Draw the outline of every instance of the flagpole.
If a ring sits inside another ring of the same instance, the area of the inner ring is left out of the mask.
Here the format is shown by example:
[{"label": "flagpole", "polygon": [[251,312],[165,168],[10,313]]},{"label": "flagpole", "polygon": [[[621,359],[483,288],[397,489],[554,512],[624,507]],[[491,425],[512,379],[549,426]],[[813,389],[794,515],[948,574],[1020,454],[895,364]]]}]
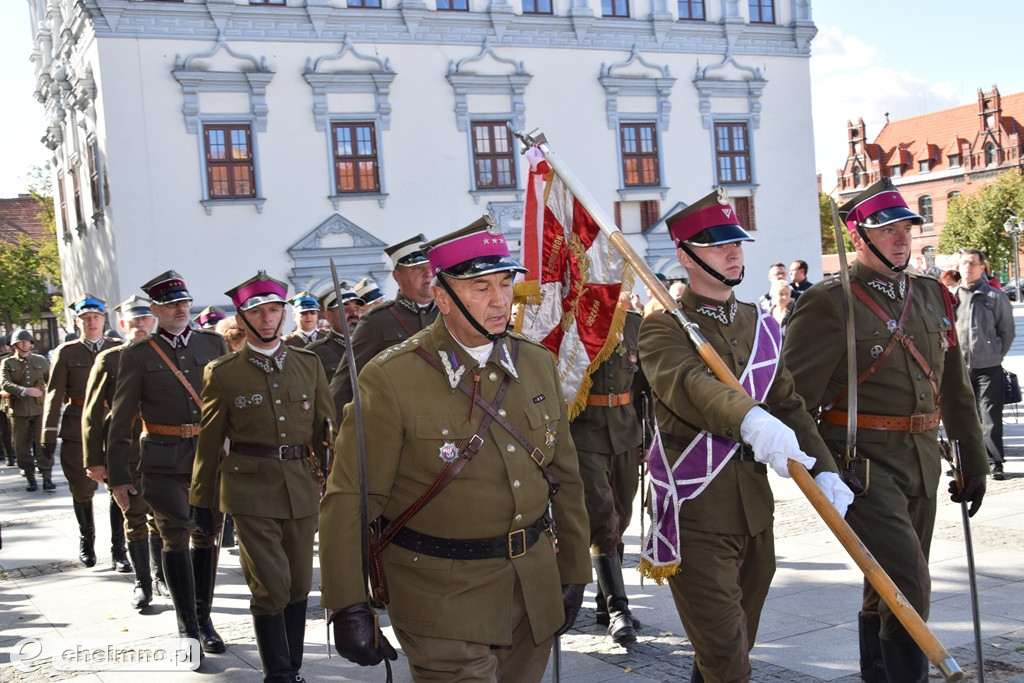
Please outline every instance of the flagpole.
[{"label": "flagpole", "polygon": [[[815,509],[922,651],[950,683],[961,680],[964,673],[898,588],[816,484],[807,469],[791,459],[787,465],[790,475]],[[710,344],[700,333],[698,326],[687,318],[662,282],[639,256],[593,197],[548,144],[543,132],[536,130],[529,134],[514,130],[510,122],[507,127],[528,149],[537,146],[552,169],[590,215],[597,225],[647,286],[652,295],[678,320],[700,356],[719,380],[731,388],[745,392],[739,381]]]}]

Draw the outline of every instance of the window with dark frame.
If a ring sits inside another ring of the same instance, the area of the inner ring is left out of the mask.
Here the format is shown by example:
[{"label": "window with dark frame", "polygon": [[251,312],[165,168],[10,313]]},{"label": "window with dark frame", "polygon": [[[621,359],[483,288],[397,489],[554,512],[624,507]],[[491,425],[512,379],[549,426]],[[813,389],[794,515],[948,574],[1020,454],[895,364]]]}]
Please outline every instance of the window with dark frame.
[{"label": "window with dark frame", "polygon": [[705,20],[705,15],[704,0],[677,0],[678,16],[679,20]]},{"label": "window with dark frame", "polygon": [[553,14],[553,9],[551,0],[523,0],[522,5],[523,14],[543,14],[548,15]]},{"label": "window with dark frame", "polygon": [[623,168],[623,182],[626,187],[647,186],[660,186],[657,134],[654,123],[621,123],[620,128],[621,153]]},{"label": "window with dark frame", "polygon": [[76,161],[69,171],[72,182],[74,207],[76,212],[76,226],[80,229],[86,228],[84,204],[81,190],[80,173],[80,164]]},{"label": "window with dark frame", "polygon": [[468,0],[437,0],[437,10],[442,11],[468,11]]},{"label": "window with dark frame", "polygon": [[499,122],[471,122],[471,129],[473,152],[474,177],[476,189],[516,188],[516,179],[514,173],[514,147],[512,137],[504,121]]},{"label": "window with dark frame", "polygon": [[100,184],[98,156],[97,144],[95,140],[91,140],[87,145],[88,154],[87,159],[90,183],[90,189],[93,213],[98,214],[102,209],[101,203]]},{"label": "window with dark frame", "polygon": [[751,179],[750,172],[750,165],[749,146],[747,136],[747,123],[715,123],[715,146],[717,165],[718,182],[724,184],[748,183]]},{"label": "window with dark frame", "polygon": [[251,130],[249,124],[212,124],[204,126],[205,149],[209,199],[227,199],[250,198],[256,196],[254,164],[251,142]]},{"label": "window with dark frame", "polygon": [[376,144],[375,125],[370,122],[333,122],[332,127],[332,140],[335,175],[335,190],[337,194],[376,192],[380,192],[379,167]]},{"label": "window with dark frame", "polygon": [[602,0],[601,4],[602,8],[602,15],[605,17],[616,17],[629,18],[629,5],[628,0]]},{"label": "window with dark frame", "polygon": [[57,183],[59,203],[59,208],[61,219],[61,226],[67,236],[70,228],[68,220],[68,215],[65,188],[65,177],[63,171],[58,171],[57,176]]},{"label": "window with dark frame", "polygon": [[757,23],[772,24],[775,22],[774,13],[773,0],[748,0],[750,19],[750,23]]},{"label": "window with dark frame", "polygon": [[919,198],[919,203],[918,212],[922,217],[927,225],[933,223],[932,202],[932,197],[925,195]]},{"label": "window with dark frame", "polygon": [[754,197],[737,196],[732,198],[738,222],[747,232],[756,231],[756,225],[754,205]]}]

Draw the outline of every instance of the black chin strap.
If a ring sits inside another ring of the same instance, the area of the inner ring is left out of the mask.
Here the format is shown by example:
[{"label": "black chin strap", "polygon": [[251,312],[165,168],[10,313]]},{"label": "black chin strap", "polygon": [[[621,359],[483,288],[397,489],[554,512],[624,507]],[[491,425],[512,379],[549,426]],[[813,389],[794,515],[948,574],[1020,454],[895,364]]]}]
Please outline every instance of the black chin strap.
[{"label": "black chin strap", "polygon": [[677,241],[678,246],[706,272],[726,285],[730,287],[735,287],[741,283],[745,275],[745,265],[738,278],[726,278],[708,265],[701,259],[682,241]]},{"label": "black chin strap", "polygon": [[505,330],[500,333],[495,334],[487,331],[469,312],[453,290],[445,277],[439,272],[437,278],[438,282],[449,295],[465,318],[467,319],[474,329],[486,337],[490,342],[496,342],[508,335],[507,324]]},{"label": "black chin strap", "polygon": [[871,241],[868,237],[866,231],[859,225],[857,225],[857,232],[873,254],[881,260],[884,265],[885,265],[893,271],[897,273],[904,271],[909,263],[909,258],[907,263],[902,266],[895,265],[884,256]]},{"label": "black chin strap", "polygon": [[244,312],[240,311],[238,317],[241,318],[246,327],[263,343],[271,343],[277,338],[283,323],[284,315],[280,320],[273,336],[266,338],[262,337],[249,322]]}]

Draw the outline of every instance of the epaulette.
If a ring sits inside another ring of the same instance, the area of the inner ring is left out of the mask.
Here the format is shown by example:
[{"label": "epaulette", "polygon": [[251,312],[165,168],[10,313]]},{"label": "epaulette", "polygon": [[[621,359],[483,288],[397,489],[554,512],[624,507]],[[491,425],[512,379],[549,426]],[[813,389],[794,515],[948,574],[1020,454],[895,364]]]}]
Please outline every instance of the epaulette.
[{"label": "epaulette", "polygon": [[837,287],[842,287],[842,281],[841,277],[833,277],[833,278],[819,282],[817,285],[827,289],[831,289]]},{"label": "epaulette", "polygon": [[148,340],[152,339],[156,333],[152,333],[138,340],[133,341],[126,344],[126,348],[132,348],[144,343],[148,345]]},{"label": "epaulette", "polygon": [[211,335],[221,337],[223,336],[213,330],[194,327],[192,328],[192,333],[197,333],[201,335]]},{"label": "epaulette", "polygon": [[239,355],[239,351],[234,351],[214,359],[206,365],[211,368],[217,367],[221,364],[225,363],[231,360]]},{"label": "epaulette", "polygon": [[406,353],[414,351],[420,346],[418,339],[409,338],[397,344],[386,349],[374,357],[372,361],[380,365]]}]

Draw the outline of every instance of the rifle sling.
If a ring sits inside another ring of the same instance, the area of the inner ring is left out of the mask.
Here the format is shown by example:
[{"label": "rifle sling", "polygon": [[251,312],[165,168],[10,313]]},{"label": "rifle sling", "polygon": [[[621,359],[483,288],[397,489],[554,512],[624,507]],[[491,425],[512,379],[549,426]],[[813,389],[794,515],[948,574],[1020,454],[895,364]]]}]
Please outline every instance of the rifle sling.
[{"label": "rifle sling", "polygon": [[167,365],[169,369],[187,391],[196,405],[200,410],[200,415],[202,408],[202,402],[198,394],[189,382],[185,379],[183,374],[160,347],[154,338],[150,337],[149,343],[159,356]]}]

